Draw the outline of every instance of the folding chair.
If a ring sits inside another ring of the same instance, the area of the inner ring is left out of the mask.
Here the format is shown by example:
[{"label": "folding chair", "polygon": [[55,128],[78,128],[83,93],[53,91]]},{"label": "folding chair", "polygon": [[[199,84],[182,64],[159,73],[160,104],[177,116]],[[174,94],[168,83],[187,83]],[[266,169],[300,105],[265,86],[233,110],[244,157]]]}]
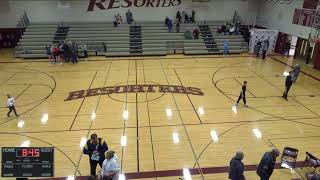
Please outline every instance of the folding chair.
[{"label": "folding chair", "polygon": [[319,166],[320,168],[320,159],[319,159],[311,154],[307,152],[306,153],[306,157],[301,168],[302,169],[304,167],[310,167],[314,168],[314,172],[313,170],[314,173]]},{"label": "folding chair", "polygon": [[295,169],[296,165],[296,161],[298,154],[298,150],[293,148],[287,147],[285,147],[282,154],[281,159],[281,167],[292,169]]}]

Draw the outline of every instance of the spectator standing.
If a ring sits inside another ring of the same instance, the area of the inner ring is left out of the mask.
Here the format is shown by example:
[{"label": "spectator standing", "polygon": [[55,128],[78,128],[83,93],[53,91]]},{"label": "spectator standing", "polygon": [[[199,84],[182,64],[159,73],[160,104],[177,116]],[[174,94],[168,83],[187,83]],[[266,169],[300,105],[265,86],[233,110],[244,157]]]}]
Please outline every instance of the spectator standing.
[{"label": "spectator standing", "polygon": [[55,64],[57,61],[57,59],[61,60],[59,58],[60,50],[58,46],[57,45],[53,45],[51,49],[52,56],[53,56]]},{"label": "spectator standing", "polygon": [[242,162],[244,156],[243,152],[239,151],[238,151],[235,156],[231,159],[230,163],[229,174],[229,179],[234,180],[245,180],[244,171],[244,166]]},{"label": "spectator standing", "polygon": [[189,23],[189,17],[187,13],[186,11],[184,16],[186,17],[184,17],[185,21],[184,23]]},{"label": "spectator standing", "polygon": [[293,71],[293,75],[292,79],[293,83],[295,83],[300,73],[300,65],[298,64],[296,64]]},{"label": "spectator standing", "polygon": [[179,33],[180,31],[180,22],[178,18],[176,21],[176,32]]},{"label": "spectator standing", "polygon": [[236,104],[237,106],[242,98],[243,100],[244,106],[247,107],[248,107],[246,103],[246,90],[247,86],[246,88],[247,84],[247,81],[244,81],[243,86],[242,84],[242,89]]},{"label": "spectator standing", "polygon": [[289,72],[289,74],[286,78],[285,83],[285,90],[282,97],[283,98],[288,101],[287,96],[288,98],[288,93],[293,83],[292,78],[292,72]]},{"label": "spectator standing", "polygon": [[83,41],[82,47],[85,58],[86,62],[88,58],[87,44],[84,42]]},{"label": "spectator standing", "polygon": [[181,17],[181,22],[179,23],[185,23],[185,13],[187,12],[183,11]]},{"label": "spectator standing", "polygon": [[170,18],[169,20],[168,16],[166,16],[165,20],[165,24],[168,28],[169,22]]},{"label": "spectator standing", "polygon": [[262,59],[265,59],[266,54],[268,50],[269,44],[269,40],[265,40],[263,43],[262,48]]},{"label": "spectator standing", "polygon": [[256,58],[257,57],[259,57],[259,55],[261,47],[262,42],[259,40],[258,41],[255,47]]},{"label": "spectator standing", "polygon": [[130,24],[132,23],[132,18],[133,20],[132,16],[133,17],[132,13],[129,8],[128,11],[127,10],[126,15],[127,23]]},{"label": "spectator standing", "polygon": [[287,41],[284,47],[284,50],[283,55],[285,55],[289,57],[289,53],[291,44],[290,41]]},{"label": "spectator standing", "polygon": [[108,149],[108,147],[105,141],[100,138],[97,137],[97,133],[96,135],[95,133],[91,135],[91,139],[87,141],[86,145],[84,146],[83,153],[88,155],[89,156],[90,168],[90,174],[93,176],[97,175],[96,174],[96,168],[98,164],[99,164],[102,169],[103,162],[105,159],[105,153]]},{"label": "spectator standing", "polygon": [[46,54],[48,58],[50,64],[52,60],[51,46],[52,45],[47,44],[45,47],[46,51]]},{"label": "spectator standing", "polygon": [[118,26],[117,17],[115,14],[114,19],[113,24],[114,22],[114,27],[117,27]]},{"label": "spectator standing", "polygon": [[70,59],[69,54],[70,49],[68,45],[68,43],[64,42],[62,46],[62,49],[64,53],[63,56],[65,57],[63,57],[65,61],[65,62],[69,62]]},{"label": "spectator standing", "polygon": [[101,176],[103,179],[112,180],[118,180],[119,177],[120,167],[117,156],[114,151],[107,151],[105,156],[106,158],[103,163],[101,172]]},{"label": "spectator standing", "polygon": [[262,158],[259,164],[257,169],[257,173],[260,178],[260,180],[269,180],[273,172],[275,165],[276,159],[279,155],[280,154],[278,150],[274,149],[272,151],[268,152],[265,153]]},{"label": "spectator standing", "polygon": [[176,15],[176,17],[177,21],[181,22],[181,14],[179,10]]},{"label": "spectator standing", "polygon": [[73,42],[71,47],[72,61],[73,64],[78,62],[78,48],[76,43],[74,42]]},{"label": "spectator standing", "polygon": [[17,116],[20,116],[17,114],[14,104],[15,106],[15,101],[13,97],[9,94],[7,94],[7,107],[9,108],[9,112],[7,114],[8,117],[10,117],[10,114],[13,110],[15,114]]},{"label": "spectator standing", "polygon": [[171,19],[170,19],[168,23],[168,32],[172,32],[173,27],[173,23]]},{"label": "spectator standing", "polygon": [[192,15],[191,19],[192,23],[195,23],[195,14],[196,14],[194,10],[192,10]]},{"label": "spectator standing", "polygon": [[227,40],[225,40],[224,45],[224,55],[228,55],[229,51],[229,44]]}]

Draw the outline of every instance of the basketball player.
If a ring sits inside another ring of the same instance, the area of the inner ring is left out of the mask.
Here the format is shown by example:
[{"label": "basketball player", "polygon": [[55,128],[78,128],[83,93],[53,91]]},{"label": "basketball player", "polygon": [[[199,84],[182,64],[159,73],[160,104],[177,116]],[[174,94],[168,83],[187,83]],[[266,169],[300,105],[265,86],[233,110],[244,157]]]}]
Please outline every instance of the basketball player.
[{"label": "basketball player", "polygon": [[235,105],[238,105],[242,97],[244,104],[245,105],[243,106],[248,107],[246,104],[246,89],[247,81],[244,81],[243,86],[242,84],[242,89],[239,97],[237,101],[237,104]]},{"label": "basketball player", "polygon": [[14,107],[15,101],[13,97],[12,98],[10,94],[7,94],[8,99],[7,100],[7,107],[9,108],[9,112],[7,114],[8,117],[10,117],[10,114],[13,110],[15,114],[17,116],[19,116],[16,111],[15,106]]}]

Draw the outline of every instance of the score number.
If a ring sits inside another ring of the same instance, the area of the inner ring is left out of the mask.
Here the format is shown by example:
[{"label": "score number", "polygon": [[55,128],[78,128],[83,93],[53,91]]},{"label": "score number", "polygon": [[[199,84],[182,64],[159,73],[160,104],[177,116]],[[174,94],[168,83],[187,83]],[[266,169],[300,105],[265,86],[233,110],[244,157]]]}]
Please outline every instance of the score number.
[{"label": "score number", "polygon": [[40,149],[36,148],[32,149],[28,148],[30,149],[21,149],[19,153],[18,151],[18,157],[40,157]]}]

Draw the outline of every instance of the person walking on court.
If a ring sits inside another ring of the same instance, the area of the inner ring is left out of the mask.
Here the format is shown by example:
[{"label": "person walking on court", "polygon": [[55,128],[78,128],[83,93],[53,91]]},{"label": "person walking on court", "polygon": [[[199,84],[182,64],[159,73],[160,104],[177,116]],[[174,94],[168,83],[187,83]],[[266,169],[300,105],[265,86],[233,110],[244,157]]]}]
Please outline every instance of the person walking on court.
[{"label": "person walking on court", "polygon": [[296,64],[293,71],[293,75],[292,79],[293,83],[295,83],[300,73],[300,65],[298,64]]},{"label": "person walking on court", "polygon": [[15,114],[17,116],[19,116],[16,111],[15,106],[14,107],[15,102],[14,98],[9,94],[7,94],[7,99],[8,97],[7,102],[7,107],[9,108],[9,112],[7,114],[8,117],[10,117],[10,114],[13,110]]},{"label": "person walking on court", "polygon": [[269,47],[269,40],[265,40],[263,43],[262,48],[262,59],[265,59],[265,57]]},{"label": "person walking on court", "polygon": [[103,162],[105,159],[105,153],[108,149],[108,147],[105,141],[100,138],[97,137],[97,133],[96,135],[95,133],[91,135],[91,139],[89,139],[84,147],[83,152],[83,153],[88,155],[89,156],[90,168],[90,174],[93,176],[97,175],[96,174],[96,168],[98,163],[102,168]]},{"label": "person walking on court", "polygon": [[292,71],[288,73],[290,74],[286,77],[285,84],[285,90],[282,97],[283,98],[288,101],[287,96],[288,98],[288,93],[293,83],[292,78],[292,72]]},{"label": "person walking on court", "polygon": [[229,174],[229,179],[234,180],[245,180],[244,171],[244,166],[242,162],[244,156],[243,152],[239,151],[237,151],[235,156],[231,159],[230,163]]},{"label": "person walking on court", "polygon": [[276,149],[272,149],[272,151],[268,152],[265,153],[262,158],[257,168],[257,173],[260,178],[260,180],[269,180],[273,172],[275,165],[276,159],[279,155],[280,154],[278,150]]},{"label": "person walking on court", "polygon": [[244,81],[243,86],[242,84],[242,89],[239,97],[237,101],[237,105],[236,103],[237,106],[242,98],[243,100],[245,108],[246,107],[248,107],[246,103],[246,91],[247,81]]}]

